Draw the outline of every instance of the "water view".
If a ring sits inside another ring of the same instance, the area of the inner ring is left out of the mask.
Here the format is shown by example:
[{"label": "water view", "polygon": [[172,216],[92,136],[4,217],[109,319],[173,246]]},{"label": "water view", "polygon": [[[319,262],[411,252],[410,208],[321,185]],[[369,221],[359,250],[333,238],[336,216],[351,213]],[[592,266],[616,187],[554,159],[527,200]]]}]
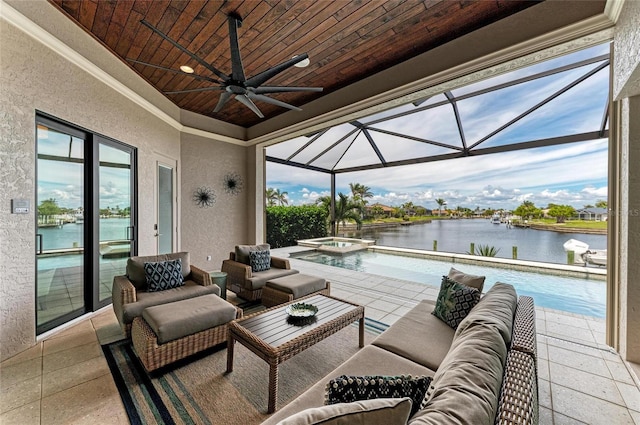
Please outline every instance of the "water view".
[{"label": "water view", "polygon": [[470,249],[470,243],[493,246],[499,250],[496,256],[503,258],[512,258],[512,247],[517,246],[517,259],[552,263],[567,264],[567,255],[562,245],[571,238],[585,242],[593,249],[606,249],[606,235],[575,233],[565,233],[552,231],[536,230],[528,228],[509,228],[504,224],[492,224],[488,219],[462,219],[458,220],[435,220],[429,223],[383,229],[365,229],[360,232],[349,234],[350,237],[360,237],[364,239],[374,239],[378,245],[427,250],[433,250],[433,241],[437,240],[437,250],[442,252],[467,253]]}]

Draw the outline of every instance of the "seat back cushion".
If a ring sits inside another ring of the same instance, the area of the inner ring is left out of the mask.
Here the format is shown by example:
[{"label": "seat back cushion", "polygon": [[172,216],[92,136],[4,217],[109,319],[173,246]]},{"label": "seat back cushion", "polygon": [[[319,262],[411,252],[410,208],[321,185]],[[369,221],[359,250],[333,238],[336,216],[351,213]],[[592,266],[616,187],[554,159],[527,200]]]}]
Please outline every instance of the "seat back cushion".
[{"label": "seat back cushion", "polygon": [[291,416],[279,422],[278,425],[310,425],[314,424],[333,425],[405,425],[409,416],[412,402],[409,398],[388,398],[359,401],[350,403],[343,403],[307,409]]},{"label": "seat back cushion", "polygon": [[435,374],[427,396],[425,405],[409,420],[408,425],[438,424],[463,424],[486,425],[493,424],[497,409],[507,352],[507,348],[499,331],[496,327],[488,325],[465,327],[454,340],[450,350]]},{"label": "seat back cushion", "polygon": [[179,253],[162,254],[158,255],[130,257],[127,261],[126,270],[126,274],[128,278],[137,289],[141,290],[145,290],[147,286],[144,267],[144,263],[149,262],[160,262],[178,259],[181,259],[182,274],[185,281],[191,273],[190,262],[190,256],[189,252],[177,252]]},{"label": "seat back cushion", "polygon": [[497,329],[502,337],[506,346],[510,346],[512,334],[514,316],[517,304],[517,293],[512,285],[498,282],[494,284],[480,300],[478,303],[460,323],[454,336],[454,340],[468,327],[483,325],[491,326]]},{"label": "seat back cushion", "polygon": [[248,265],[250,265],[249,253],[253,251],[265,251],[270,250],[270,244],[260,244],[256,245],[235,245],[235,261]]}]

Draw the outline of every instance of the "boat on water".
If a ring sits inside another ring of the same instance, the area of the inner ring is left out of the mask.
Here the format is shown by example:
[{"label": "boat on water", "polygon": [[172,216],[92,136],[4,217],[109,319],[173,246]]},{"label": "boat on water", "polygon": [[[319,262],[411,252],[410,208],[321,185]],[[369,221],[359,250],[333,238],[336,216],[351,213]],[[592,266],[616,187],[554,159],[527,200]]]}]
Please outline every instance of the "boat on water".
[{"label": "boat on water", "polygon": [[501,222],[501,218],[499,214],[493,214],[493,215],[491,219],[491,223],[494,224],[500,224]]},{"label": "boat on water", "polygon": [[597,249],[599,250],[590,249],[587,243],[574,239],[570,239],[563,244],[563,249],[567,252],[572,251],[575,253],[574,260],[575,264],[604,266],[607,266],[607,249]]}]

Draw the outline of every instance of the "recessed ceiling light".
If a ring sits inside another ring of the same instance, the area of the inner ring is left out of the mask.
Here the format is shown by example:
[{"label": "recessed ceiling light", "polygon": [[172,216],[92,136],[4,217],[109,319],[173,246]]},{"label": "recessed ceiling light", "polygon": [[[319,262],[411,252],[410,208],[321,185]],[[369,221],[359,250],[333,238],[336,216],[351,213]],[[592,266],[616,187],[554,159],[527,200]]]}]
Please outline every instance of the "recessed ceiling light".
[{"label": "recessed ceiling light", "polygon": [[[294,65],[295,67],[302,68],[307,67],[310,63],[309,57],[299,62]],[[296,56],[292,57],[295,58]]]},{"label": "recessed ceiling light", "polygon": [[186,73],[190,73],[188,74],[194,73],[194,69],[188,66],[184,65],[182,66],[180,66],[180,70]]}]

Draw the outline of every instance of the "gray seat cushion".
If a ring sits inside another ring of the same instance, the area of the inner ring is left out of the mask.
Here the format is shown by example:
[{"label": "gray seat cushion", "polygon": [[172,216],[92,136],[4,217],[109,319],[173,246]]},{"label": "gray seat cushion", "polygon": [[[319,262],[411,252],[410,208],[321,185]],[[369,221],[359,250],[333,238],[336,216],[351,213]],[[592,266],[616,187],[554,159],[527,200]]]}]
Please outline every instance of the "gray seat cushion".
[{"label": "gray seat cushion", "polygon": [[257,245],[239,245],[235,246],[235,261],[245,264],[250,265],[249,256],[249,252],[264,251],[271,249],[269,244],[259,244]]},{"label": "gray seat cushion", "polygon": [[322,290],[326,288],[326,279],[319,277],[298,273],[296,274],[290,275],[270,280],[266,282],[266,286],[267,286],[285,293],[293,294],[293,298],[297,299],[303,296]]},{"label": "gray seat cushion", "polygon": [[156,335],[160,344],[166,343],[189,335],[225,324],[236,318],[236,308],[216,295],[210,294],[145,308],[142,315]]},{"label": "gray seat cushion", "polygon": [[388,329],[375,339],[372,344],[380,347],[434,370],[438,368],[449,350],[454,336],[454,330],[444,322],[432,314],[436,302],[424,300],[399,319]]},{"label": "gray seat cushion", "polygon": [[457,282],[477,289],[482,292],[484,285],[485,280],[485,276],[481,276],[473,275],[468,274],[451,267],[447,277]]},{"label": "gray seat cushion", "polygon": [[249,290],[253,290],[260,289],[264,287],[267,281],[280,277],[286,276],[294,274],[299,273],[298,270],[292,269],[281,269],[272,267],[268,270],[263,271],[259,272],[253,272],[252,277],[246,280],[245,283],[248,286],[243,289]]},{"label": "gray seat cushion", "polygon": [[211,294],[220,295],[220,289],[217,285],[203,286],[191,281],[186,281],[183,286],[162,291],[154,292],[137,292],[137,302],[124,304],[123,309],[123,317],[124,323],[132,323],[133,319],[142,315],[143,310],[148,307],[186,299],[203,295]]}]

